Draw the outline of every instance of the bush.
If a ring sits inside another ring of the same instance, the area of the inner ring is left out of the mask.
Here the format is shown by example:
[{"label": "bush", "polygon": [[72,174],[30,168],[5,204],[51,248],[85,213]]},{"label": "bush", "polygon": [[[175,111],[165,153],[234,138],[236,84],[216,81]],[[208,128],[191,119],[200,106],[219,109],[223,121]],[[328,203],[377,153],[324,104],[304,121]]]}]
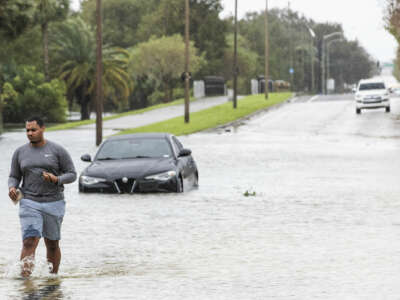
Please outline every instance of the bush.
[{"label": "bush", "polygon": [[45,83],[44,75],[31,66],[25,66],[18,69],[16,76],[8,82],[4,83],[0,98],[3,108],[3,116],[4,122],[16,123],[23,122],[28,117],[32,115],[40,115],[48,122],[66,122],[67,102],[65,95],[66,89],[64,82],[57,79]]},{"label": "bush", "polygon": [[163,92],[156,90],[148,97],[149,102],[149,106],[155,105],[160,103],[164,102],[164,100],[165,96]]}]

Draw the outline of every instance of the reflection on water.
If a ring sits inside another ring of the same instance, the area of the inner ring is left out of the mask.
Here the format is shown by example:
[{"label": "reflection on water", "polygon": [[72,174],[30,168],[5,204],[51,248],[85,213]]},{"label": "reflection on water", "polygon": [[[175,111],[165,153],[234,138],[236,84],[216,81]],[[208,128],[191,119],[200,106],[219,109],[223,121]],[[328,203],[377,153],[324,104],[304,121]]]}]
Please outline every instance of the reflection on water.
[{"label": "reflection on water", "polygon": [[61,288],[61,279],[57,277],[53,277],[55,278],[50,278],[42,280],[38,279],[21,279],[20,295],[21,295],[20,299],[27,300],[46,300],[44,299],[58,300],[63,299],[63,294]]}]

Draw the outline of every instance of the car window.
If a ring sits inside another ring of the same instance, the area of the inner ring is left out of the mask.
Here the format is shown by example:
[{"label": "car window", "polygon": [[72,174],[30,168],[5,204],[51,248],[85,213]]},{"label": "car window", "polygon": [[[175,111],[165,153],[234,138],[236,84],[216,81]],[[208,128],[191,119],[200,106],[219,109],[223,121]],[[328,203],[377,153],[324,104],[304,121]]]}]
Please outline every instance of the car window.
[{"label": "car window", "polygon": [[380,82],[375,82],[377,83],[366,83],[360,84],[359,88],[360,92],[362,90],[370,90],[385,89],[385,87],[384,83]]},{"label": "car window", "polygon": [[175,149],[177,154],[179,153],[182,148],[183,150],[183,146],[180,142],[176,137],[172,137],[173,143]]},{"label": "car window", "polygon": [[117,159],[139,158],[148,157],[171,157],[172,154],[171,149],[166,139],[162,138],[141,138],[136,138],[134,139],[128,139],[107,141],[101,148],[96,156],[96,160]]}]

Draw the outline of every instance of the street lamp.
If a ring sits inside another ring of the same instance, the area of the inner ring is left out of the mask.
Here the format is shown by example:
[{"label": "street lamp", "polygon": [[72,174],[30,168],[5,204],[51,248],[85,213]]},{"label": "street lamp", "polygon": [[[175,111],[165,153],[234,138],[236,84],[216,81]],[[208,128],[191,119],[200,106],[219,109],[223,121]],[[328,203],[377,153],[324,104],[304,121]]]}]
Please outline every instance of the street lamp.
[{"label": "street lamp", "polygon": [[237,0],[235,0],[235,11],[234,30],[234,62],[233,71],[234,75],[233,80],[233,108],[236,109],[237,107],[237,68],[238,70],[237,65]]},{"label": "street lamp", "polygon": [[326,94],[325,74],[325,41],[331,38],[336,36],[340,36],[343,37],[343,33],[340,31],[336,32],[334,32],[323,36],[322,41],[322,47],[321,52],[322,50],[321,57],[321,81],[322,89],[321,87],[322,94]]},{"label": "street lamp", "polygon": [[265,18],[264,22],[265,20],[265,77],[264,75],[265,83],[265,99],[268,99],[269,79],[269,39],[268,20],[268,0],[266,0]]},{"label": "street lamp", "polygon": [[[336,38],[338,39],[334,39],[327,42],[326,49],[327,63],[326,61],[327,80],[329,80],[330,72],[329,73],[330,67],[330,58],[329,49],[330,45],[334,42],[341,41],[344,39],[342,38]],[[328,89],[327,92],[328,94]]]},{"label": "street lamp", "polygon": [[314,72],[314,58],[313,54],[314,50],[314,38],[316,37],[315,33],[310,27],[306,25],[311,37],[310,42],[310,55],[311,73],[311,92],[314,92],[315,87]]}]

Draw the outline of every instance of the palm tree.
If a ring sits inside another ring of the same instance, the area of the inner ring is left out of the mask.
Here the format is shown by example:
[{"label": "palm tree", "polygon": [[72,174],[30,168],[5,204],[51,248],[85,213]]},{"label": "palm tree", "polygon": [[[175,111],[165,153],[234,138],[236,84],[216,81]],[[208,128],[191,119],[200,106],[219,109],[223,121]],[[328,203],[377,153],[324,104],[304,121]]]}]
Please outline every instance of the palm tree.
[{"label": "palm tree", "polygon": [[[95,76],[96,69],[95,36],[93,32],[87,24],[80,17],[71,19],[60,25],[54,33],[54,38],[51,42],[52,48],[55,52],[55,57],[59,64],[58,73],[60,78],[66,81],[68,90],[68,94],[76,98],[81,107],[81,120],[89,119],[90,113],[90,109],[89,105],[95,96],[96,77]],[[106,99],[111,99],[115,102],[127,100],[132,90],[132,82],[127,70],[129,54],[126,50],[119,48],[112,48],[105,46],[103,49],[103,77],[102,75],[104,94]]]},{"label": "palm tree", "polygon": [[49,54],[48,47],[49,49],[48,30],[48,26],[50,22],[63,20],[67,16],[69,9],[69,0],[36,0],[36,8],[35,19],[38,24],[40,24],[42,33],[43,52],[44,64],[44,72],[46,81],[49,81]]}]

